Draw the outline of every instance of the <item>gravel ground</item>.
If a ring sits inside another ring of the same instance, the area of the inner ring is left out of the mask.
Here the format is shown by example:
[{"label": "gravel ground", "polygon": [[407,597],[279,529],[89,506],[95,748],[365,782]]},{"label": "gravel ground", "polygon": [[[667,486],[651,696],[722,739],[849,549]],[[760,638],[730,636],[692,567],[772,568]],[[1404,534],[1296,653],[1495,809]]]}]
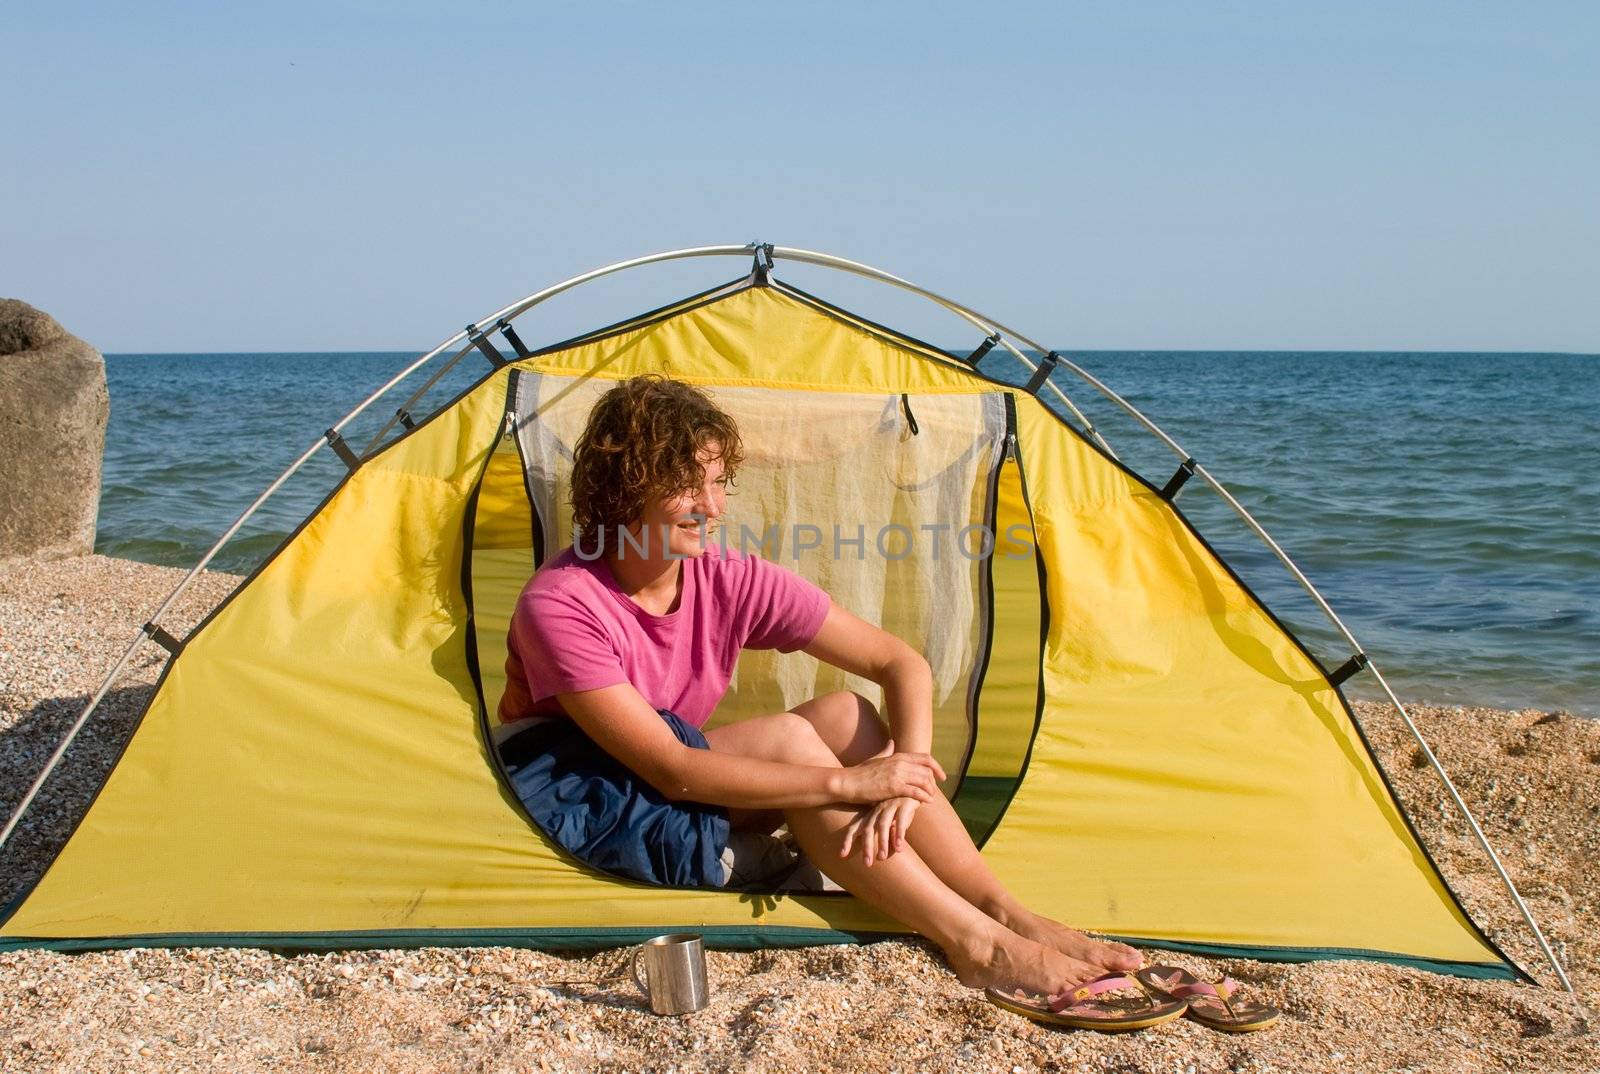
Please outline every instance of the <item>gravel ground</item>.
[{"label": "gravel ground", "polygon": [[[1462,980],[1361,961],[1284,965],[1158,955],[1206,975],[1227,971],[1286,1012],[1283,1022],[1265,1033],[1230,1038],[1185,1021],[1122,1037],[1051,1030],[1000,1011],[957,983],[932,948],[918,941],[707,955],[714,999],[703,1012],[679,1019],[653,1017],[631,987],[557,985],[550,982],[603,977],[620,967],[624,951],[580,957],[499,948],[345,952],[286,956],[254,950],[141,950],[68,955],[40,952],[0,953],[0,1070],[7,1071],[578,1071],[1033,1071],[1563,1071],[1600,1071],[1600,984],[1595,937],[1600,882],[1600,723],[1559,713],[1417,706],[1411,711],[1475,809],[1573,976],[1578,1002],[1553,988]],[[182,572],[101,557],[0,568],[0,812],[7,815],[103,675]],[[1358,714],[1447,876],[1491,937],[1543,980],[1549,977],[1517,913],[1390,708],[1362,704]],[[94,789],[150,691],[163,653],[145,645],[0,861],[0,903],[29,883]],[[203,575],[167,622],[185,627],[238,582],[233,575]]]}]

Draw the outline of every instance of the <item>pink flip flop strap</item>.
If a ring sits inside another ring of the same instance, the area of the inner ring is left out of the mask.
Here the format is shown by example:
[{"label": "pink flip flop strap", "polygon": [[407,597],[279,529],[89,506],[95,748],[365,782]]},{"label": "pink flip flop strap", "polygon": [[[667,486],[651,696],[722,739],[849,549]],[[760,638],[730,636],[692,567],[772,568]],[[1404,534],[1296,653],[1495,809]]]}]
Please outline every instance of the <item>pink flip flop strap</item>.
[{"label": "pink flip flop strap", "polygon": [[1087,1001],[1100,994],[1124,988],[1138,988],[1137,984],[1126,975],[1118,974],[1108,974],[1062,995],[1052,1004],[1053,1008],[1059,1011],[1071,1006]]},{"label": "pink flip flop strap", "polygon": [[1226,977],[1216,985],[1204,982],[1187,985],[1182,985],[1169,990],[1173,995],[1181,998],[1196,995],[1216,996],[1225,1000],[1233,994],[1239,987],[1237,982],[1230,977]]}]

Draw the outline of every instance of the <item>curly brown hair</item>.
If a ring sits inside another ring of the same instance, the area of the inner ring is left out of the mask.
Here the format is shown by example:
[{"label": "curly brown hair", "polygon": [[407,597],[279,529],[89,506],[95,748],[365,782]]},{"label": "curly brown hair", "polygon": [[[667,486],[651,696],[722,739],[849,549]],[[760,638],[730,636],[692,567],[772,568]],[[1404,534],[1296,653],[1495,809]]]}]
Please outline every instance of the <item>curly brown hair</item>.
[{"label": "curly brown hair", "polygon": [[699,488],[705,477],[705,467],[696,456],[708,446],[715,448],[729,480],[743,460],[742,446],[735,422],[703,390],[654,372],[623,380],[604,394],[593,408],[575,450],[571,490],[574,527],[588,533],[631,524],[640,516],[647,501]]}]

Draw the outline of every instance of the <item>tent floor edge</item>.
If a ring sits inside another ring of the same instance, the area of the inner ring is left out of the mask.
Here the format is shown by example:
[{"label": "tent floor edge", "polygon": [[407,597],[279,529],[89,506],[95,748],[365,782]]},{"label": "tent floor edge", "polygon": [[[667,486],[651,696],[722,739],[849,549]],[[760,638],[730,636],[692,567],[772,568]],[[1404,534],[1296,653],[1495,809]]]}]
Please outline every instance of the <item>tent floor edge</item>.
[{"label": "tent floor edge", "polygon": [[[61,953],[80,953],[135,948],[249,948],[288,952],[389,949],[398,950],[431,947],[507,947],[540,950],[596,951],[635,944],[664,933],[687,931],[700,933],[711,950],[744,950],[872,943],[895,939],[911,939],[914,934],[789,926],[705,926],[690,924],[648,926],[443,930],[419,929],[313,933],[185,933],[69,938],[0,938],[0,952],[46,950]],[[1537,982],[1523,976],[1509,963],[1454,962],[1372,950],[1333,948],[1298,948],[1204,943],[1107,934],[1107,938],[1141,947],[1219,958],[1241,958],[1274,963],[1305,963],[1329,960],[1372,961],[1467,979]]]},{"label": "tent floor edge", "polygon": [[249,948],[288,952],[424,948],[429,947],[509,947],[542,950],[602,950],[639,943],[662,934],[687,931],[702,934],[709,949],[744,950],[873,943],[896,938],[911,938],[911,933],[841,930],[792,926],[710,926],[680,923],[651,926],[440,930],[427,929],[313,933],[186,933],[70,938],[0,937],[0,952],[37,950],[72,953],[138,948]]}]

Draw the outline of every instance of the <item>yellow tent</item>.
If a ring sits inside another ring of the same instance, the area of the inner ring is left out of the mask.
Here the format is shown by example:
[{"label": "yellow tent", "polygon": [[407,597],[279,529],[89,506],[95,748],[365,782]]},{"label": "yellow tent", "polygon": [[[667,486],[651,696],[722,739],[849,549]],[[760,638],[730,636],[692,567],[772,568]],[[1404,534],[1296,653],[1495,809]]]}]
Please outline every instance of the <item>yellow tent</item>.
[{"label": "yellow tent", "polygon": [[[508,789],[491,744],[511,604],[532,570],[572,539],[564,498],[572,441],[593,398],[619,378],[655,370],[707,388],[739,421],[749,453],[724,531],[780,535],[762,548],[929,655],[935,675],[936,750],[951,777],[946,788],[998,874],[1033,908],[1082,927],[1162,947],[1272,959],[1375,958],[1481,977],[1521,974],[1462,910],[1402,811],[1335,681],[1199,536],[1171,500],[1041,400],[1045,377],[1011,385],[965,359],[864,320],[770,277],[763,264],[747,279],[542,351],[501,355],[473,328],[462,349],[494,360],[470,389],[363,455],[329,436],[352,469],[325,501],[229,598],[182,641],[149,629],[176,651],[116,765],[47,871],[0,919],[0,949],[189,945],[317,947],[478,944],[572,947],[618,944],[670,930],[696,929],[721,946],[837,942],[905,931],[848,895],[657,888],[601,874],[568,858],[535,828]],[[828,688],[876,689],[800,653],[746,652],[714,723],[777,710]],[[946,538],[938,556],[921,535]]]}]

